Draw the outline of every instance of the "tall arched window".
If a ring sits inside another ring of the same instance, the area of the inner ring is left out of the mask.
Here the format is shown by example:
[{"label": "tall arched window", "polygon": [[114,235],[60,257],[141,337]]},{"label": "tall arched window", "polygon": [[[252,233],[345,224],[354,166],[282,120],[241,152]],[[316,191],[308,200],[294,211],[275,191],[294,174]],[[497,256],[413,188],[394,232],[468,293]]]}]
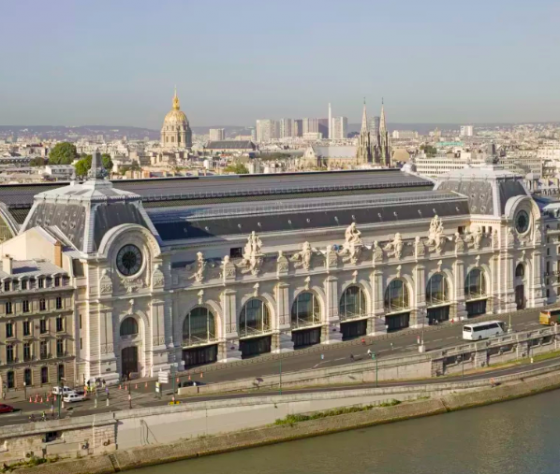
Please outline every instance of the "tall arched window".
[{"label": "tall arched window", "polygon": [[268,307],[262,300],[255,298],[251,298],[243,307],[240,315],[239,326],[239,336],[244,337],[258,334],[270,330],[270,319]]},{"label": "tall arched window", "polygon": [[355,286],[349,286],[343,293],[339,305],[339,315],[341,320],[344,320],[367,315],[366,300],[362,288]]},{"label": "tall arched window", "polygon": [[469,272],[465,281],[465,297],[467,300],[474,299],[482,297],[486,295],[486,281],[484,273],[481,269],[475,268]]},{"label": "tall arched window", "polygon": [[520,264],[517,265],[515,272],[515,276],[521,278],[523,278],[525,275],[525,270],[524,265],[520,263]]},{"label": "tall arched window", "polygon": [[138,324],[135,318],[131,317],[128,317],[122,321],[120,328],[120,335],[123,336],[133,336],[138,334]]},{"label": "tall arched window", "polygon": [[298,295],[292,306],[291,315],[291,322],[292,328],[299,328],[321,323],[321,313],[319,303],[317,298],[312,292],[303,292]]},{"label": "tall arched window", "polygon": [[432,306],[439,305],[443,304],[449,301],[449,291],[447,281],[443,274],[434,274],[430,279],[427,285],[426,290],[426,302],[428,306]]},{"label": "tall arched window", "polygon": [[211,341],[216,338],[215,325],[215,318],[212,312],[208,308],[200,306],[192,309],[185,319],[183,325],[183,342],[188,345],[198,344]]},{"label": "tall arched window", "polygon": [[384,302],[385,312],[389,313],[403,311],[410,307],[408,290],[405,282],[400,279],[394,279],[389,285],[386,290]]}]

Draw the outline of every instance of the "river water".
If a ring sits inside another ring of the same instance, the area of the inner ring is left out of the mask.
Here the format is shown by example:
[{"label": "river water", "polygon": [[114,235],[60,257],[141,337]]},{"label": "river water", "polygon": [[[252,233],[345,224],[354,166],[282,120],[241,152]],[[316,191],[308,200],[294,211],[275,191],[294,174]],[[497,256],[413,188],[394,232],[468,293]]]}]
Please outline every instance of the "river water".
[{"label": "river water", "polygon": [[136,474],[248,474],[425,474],[560,474],[560,390],[524,399],[463,411],[341,433],[157,466],[138,470]]}]

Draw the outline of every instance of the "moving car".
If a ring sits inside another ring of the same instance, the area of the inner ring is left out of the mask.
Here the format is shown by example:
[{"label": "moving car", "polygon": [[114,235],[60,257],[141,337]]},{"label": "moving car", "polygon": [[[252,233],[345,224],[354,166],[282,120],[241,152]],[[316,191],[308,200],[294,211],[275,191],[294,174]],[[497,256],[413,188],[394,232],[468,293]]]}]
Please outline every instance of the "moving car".
[{"label": "moving car", "polygon": [[14,409],[12,406],[4,404],[0,404],[0,413],[10,413],[14,411]]},{"label": "moving car", "polygon": [[77,402],[82,401],[86,399],[86,395],[83,391],[77,392],[79,391],[72,391],[64,396],[63,399],[64,402],[69,403]]},{"label": "moving car", "polygon": [[66,386],[62,387],[56,386],[57,387],[53,387],[52,392],[55,396],[56,395],[62,394],[63,396],[69,393],[74,392],[74,390],[69,387]]}]

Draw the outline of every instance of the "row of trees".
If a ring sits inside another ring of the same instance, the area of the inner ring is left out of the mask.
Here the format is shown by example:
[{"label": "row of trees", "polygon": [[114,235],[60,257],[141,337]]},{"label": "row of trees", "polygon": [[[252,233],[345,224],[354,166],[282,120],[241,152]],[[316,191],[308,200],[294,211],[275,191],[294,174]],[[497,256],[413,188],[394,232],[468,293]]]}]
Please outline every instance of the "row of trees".
[{"label": "row of trees", "polygon": [[[80,177],[86,176],[92,165],[92,155],[79,155],[75,145],[69,142],[62,142],[55,145],[51,150],[49,154],[48,161],[49,164],[58,165],[68,165],[73,163],[76,159],[80,158],[75,165],[76,175]],[[101,158],[103,169],[110,170],[113,166],[113,165],[110,155],[102,153]],[[31,160],[31,166],[43,166],[46,164],[46,160],[38,157]]]}]

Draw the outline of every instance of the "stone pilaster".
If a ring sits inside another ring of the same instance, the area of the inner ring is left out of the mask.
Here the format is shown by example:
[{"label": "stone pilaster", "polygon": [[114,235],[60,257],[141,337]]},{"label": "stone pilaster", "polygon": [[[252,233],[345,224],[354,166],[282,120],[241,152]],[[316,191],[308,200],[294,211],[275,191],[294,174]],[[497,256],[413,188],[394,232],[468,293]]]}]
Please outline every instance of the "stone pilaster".
[{"label": "stone pilaster", "polygon": [[385,314],[384,307],[384,282],[383,271],[380,269],[376,269],[371,273],[370,280],[372,291],[372,298],[371,305],[372,305],[370,313],[372,316],[368,322],[368,335],[376,335],[387,332],[384,314]]},{"label": "stone pilaster", "polygon": [[227,289],[222,292],[221,299],[223,314],[223,321],[224,325],[223,332],[225,339],[223,346],[223,355],[222,362],[227,362],[241,359],[241,352],[239,346],[239,339],[237,325],[236,292],[235,290]]},{"label": "stone pilaster", "polygon": [[326,297],[325,308],[325,316],[326,320],[322,328],[321,342],[324,344],[336,343],[342,341],[342,335],[340,331],[340,322],[338,310],[339,309],[338,292],[338,279],[334,276],[328,276],[325,281],[324,288]]},{"label": "stone pilaster", "polygon": [[465,286],[465,273],[464,262],[461,260],[457,260],[454,265],[454,288],[455,292],[454,299],[454,303],[452,306],[452,314],[450,314],[450,320],[455,322],[467,319],[467,314],[465,300],[465,294],[464,290]]},{"label": "stone pilaster", "polygon": [[168,352],[165,337],[165,321],[168,304],[167,299],[154,298],[151,303],[150,326],[151,349],[147,342],[146,346],[147,358],[151,357],[151,363],[147,366],[151,368],[151,376],[153,376],[160,370],[168,370],[170,366],[168,358]]},{"label": "stone pilaster", "polygon": [[426,305],[426,299],[425,290],[426,286],[425,271],[425,267],[419,263],[413,270],[414,276],[414,291],[416,304],[415,306],[415,310],[411,312],[410,326],[415,328],[422,327],[428,324]]},{"label": "stone pilaster", "polygon": [[276,353],[293,351],[294,344],[292,340],[290,322],[290,310],[289,287],[288,283],[280,282],[275,286],[276,312],[277,318],[274,327],[274,332],[272,340],[272,352]]}]

